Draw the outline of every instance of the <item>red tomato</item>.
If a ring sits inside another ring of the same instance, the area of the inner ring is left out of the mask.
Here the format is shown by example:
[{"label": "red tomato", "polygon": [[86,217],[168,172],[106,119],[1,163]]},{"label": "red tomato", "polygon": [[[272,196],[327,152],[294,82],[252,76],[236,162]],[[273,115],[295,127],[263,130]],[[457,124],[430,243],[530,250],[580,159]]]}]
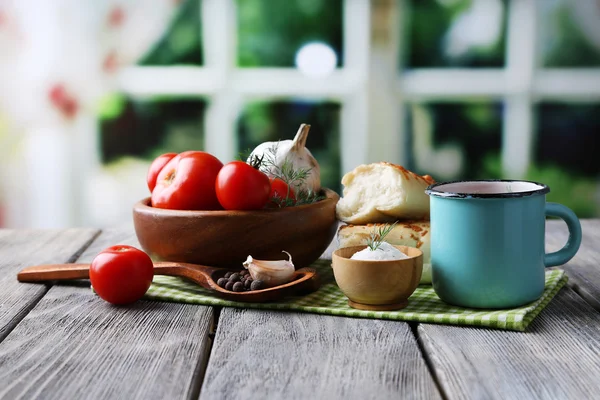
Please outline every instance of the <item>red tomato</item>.
[{"label": "red tomato", "polygon": [[152,193],[151,201],[153,207],[169,209],[188,210],[212,210],[221,209],[215,191],[215,181],[218,174],[223,165],[217,158],[208,153],[200,151],[188,151],[179,154],[170,160],[162,169],[157,176],[156,185]]},{"label": "red tomato", "polygon": [[152,163],[148,171],[147,178],[147,185],[151,193],[156,185],[157,177],[159,173],[166,164],[173,158],[178,154],[175,153],[166,153],[157,157]]},{"label": "red tomato", "polygon": [[215,186],[218,199],[221,205],[227,210],[249,210],[260,209],[264,207],[269,199],[270,187],[270,182],[267,175],[242,161],[234,161],[224,165],[217,177]]},{"label": "red tomato", "polygon": [[123,245],[117,245],[108,248],[99,253],[94,259],[91,264],[89,273],[92,286],[99,297],[112,304],[120,305],[132,303],[141,298],[151,285],[154,273],[152,260],[146,253],[134,247]]},{"label": "red tomato", "polygon": [[270,178],[271,186],[271,190],[269,196],[269,205],[272,206],[281,207],[286,205],[286,200],[291,200],[293,205],[296,199],[295,194],[292,188],[280,178]]}]

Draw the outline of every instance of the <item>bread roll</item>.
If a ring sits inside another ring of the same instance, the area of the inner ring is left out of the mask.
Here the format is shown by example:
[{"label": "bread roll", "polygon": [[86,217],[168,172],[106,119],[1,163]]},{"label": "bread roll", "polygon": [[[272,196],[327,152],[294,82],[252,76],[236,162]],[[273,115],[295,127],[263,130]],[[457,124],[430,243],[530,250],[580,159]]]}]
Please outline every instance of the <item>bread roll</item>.
[{"label": "bread roll", "polygon": [[[430,224],[428,220],[427,221],[399,222],[385,237],[384,241],[394,245],[401,245],[415,247],[419,248],[423,253],[423,271],[420,284],[431,284],[431,261]],[[384,224],[370,224],[366,225],[344,225],[339,228],[337,237],[339,248],[346,247],[366,245],[370,236],[373,231],[378,229],[378,226]]]},{"label": "bread roll", "polygon": [[392,222],[399,219],[411,219],[416,220],[429,218],[429,199],[424,190],[435,181],[429,175],[421,176],[407,170],[400,166],[384,162],[365,165],[361,165],[343,176],[342,183],[344,185],[343,196],[337,204],[336,209],[337,218],[344,222],[352,224],[361,224],[381,222]]}]

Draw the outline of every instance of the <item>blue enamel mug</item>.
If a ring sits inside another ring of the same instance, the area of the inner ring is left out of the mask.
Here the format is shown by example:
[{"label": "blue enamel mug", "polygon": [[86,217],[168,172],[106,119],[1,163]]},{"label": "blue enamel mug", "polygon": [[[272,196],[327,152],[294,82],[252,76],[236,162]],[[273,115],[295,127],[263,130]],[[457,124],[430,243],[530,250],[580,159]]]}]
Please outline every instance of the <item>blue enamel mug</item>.
[{"label": "blue enamel mug", "polygon": [[[430,199],[432,284],[436,294],[445,302],[455,305],[474,308],[510,308],[524,305],[540,298],[543,293],[545,282],[545,268],[566,263],[577,253],[582,237],[581,225],[574,212],[564,205],[546,202],[546,195],[550,190],[548,186],[535,182],[511,180],[482,180],[472,181],[442,182],[429,186],[426,191]],[[561,251],[545,254],[545,228],[546,216],[557,216],[565,221],[569,231],[569,239]]]}]

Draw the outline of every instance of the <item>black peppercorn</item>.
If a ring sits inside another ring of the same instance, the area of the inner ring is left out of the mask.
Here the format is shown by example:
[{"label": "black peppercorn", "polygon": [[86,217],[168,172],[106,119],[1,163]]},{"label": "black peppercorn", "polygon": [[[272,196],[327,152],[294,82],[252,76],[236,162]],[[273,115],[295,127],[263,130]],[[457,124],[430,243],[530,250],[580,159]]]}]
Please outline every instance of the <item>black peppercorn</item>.
[{"label": "black peppercorn", "polygon": [[230,290],[230,292],[233,288],[234,284],[235,283],[231,281],[231,280],[227,282],[225,288],[226,290]]},{"label": "black peppercorn", "polygon": [[224,288],[226,285],[228,281],[228,279],[224,278],[219,278],[217,282],[217,283],[219,286]]},{"label": "black peppercorn", "polygon": [[254,280],[251,284],[250,288],[252,289],[250,290],[259,290],[263,288],[263,281],[259,280]]},{"label": "black peppercorn", "polygon": [[236,282],[240,280],[240,275],[238,273],[234,273],[230,275],[229,280],[233,282]]},{"label": "black peppercorn", "polygon": [[233,291],[236,292],[240,292],[244,291],[244,285],[240,282],[236,282],[233,286]]}]

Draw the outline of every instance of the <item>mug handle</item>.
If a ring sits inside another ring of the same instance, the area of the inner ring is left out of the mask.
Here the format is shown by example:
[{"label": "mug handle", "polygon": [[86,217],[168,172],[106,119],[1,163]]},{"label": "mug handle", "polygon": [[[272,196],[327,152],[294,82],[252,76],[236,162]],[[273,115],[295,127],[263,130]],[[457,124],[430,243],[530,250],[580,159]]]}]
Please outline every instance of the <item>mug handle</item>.
[{"label": "mug handle", "polygon": [[570,209],[562,204],[554,203],[546,203],[545,214],[548,216],[553,216],[561,218],[566,222],[569,232],[569,237],[567,243],[561,250],[544,255],[544,261],[545,267],[555,266],[564,264],[574,257],[580,246],[582,238],[582,232],[580,222],[575,213]]}]

